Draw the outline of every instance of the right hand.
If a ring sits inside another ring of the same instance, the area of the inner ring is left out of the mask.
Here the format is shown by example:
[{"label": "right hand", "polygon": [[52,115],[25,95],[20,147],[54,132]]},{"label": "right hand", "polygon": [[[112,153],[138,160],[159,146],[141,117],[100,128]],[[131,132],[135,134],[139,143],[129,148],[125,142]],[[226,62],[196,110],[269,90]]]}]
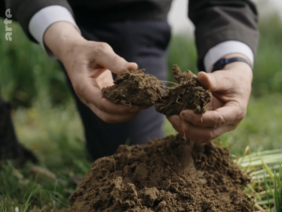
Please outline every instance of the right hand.
[{"label": "right hand", "polygon": [[92,110],[99,118],[108,123],[116,123],[128,121],[132,119],[137,115],[141,108],[137,106],[130,107],[123,105],[118,105],[110,102],[103,97],[101,89],[113,85],[113,80],[112,73],[119,74],[126,70],[137,70],[137,64],[128,62],[114,53],[111,47],[106,43],[90,41],[85,40],[78,32],[73,25],[65,22],[58,22],[48,28],[44,36],[45,43],[48,47],[61,61],[64,65],[75,91],[80,100]]},{"label": "right hand", "polygon": [[[176,130],[184,137],[192,140],[196,142],[205,142],[210,141],[224,133],[235,129],[243,119],[246,114],[252,86],[253,72],[250,66],[243,62],[235,62],[226,65],[222,70],[219,70],[212,73],[198,72],[198,81],[206,88],[212,92],[213,97],[211,102],[209,105],[209,110],[203,114],[197,114],[192,110],[183,110],[179,115],[175,115],[168,118]],[[232,54],[224,56],[230,58],[238,56],[248,59],[245,55]]]}]

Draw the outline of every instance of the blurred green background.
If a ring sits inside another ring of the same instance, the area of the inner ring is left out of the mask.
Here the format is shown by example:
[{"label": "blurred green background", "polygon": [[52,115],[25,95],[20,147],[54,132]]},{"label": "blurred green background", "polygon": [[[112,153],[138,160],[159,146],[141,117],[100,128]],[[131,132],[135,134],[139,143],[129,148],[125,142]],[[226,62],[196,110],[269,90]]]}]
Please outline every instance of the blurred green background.
[{"label": "blurred green background", "polygon": [[[41,206],[55,201],[64,208],[68,206],[68,197],[76,187],[70,183],[70,178],[76,174],[84,175],[90,166],[84,146],[83,131],[79,117],[65,81],[65,77],[57,62],[47,57],[39,46],[30,42],[17,24],[13,24],[13,41],[8,43],[2,35],[0,39],[0,83],[2,96],[13,104],[13,118],[19,140],[39,157],[41,166],[50,170],[68,184],[62,184],[48,181],[40,182],[40,187],[38,180],[22,183],[16,176],[12,176],[13,168],[7,167],[0,172],[0,191],[10,192],[11,198],[15,198],[19,204],[24,204],[30,194],[35,201],[39,201]],[[281,148],[282,140],[282,57],[282,22],[278,15],[273,14],[260,20],[259,26],[261,39],[259,44],[258,53],[255,61],[254,72],[253,89],[246,117],[236,130],[222,135],[217,141],[230,148],[232,154],[241,156],[247,145],[254,151]],[[189,69],[196,73],[196,52],[193,39],[180,35],[173,35],[171,42],[167,66],[169,77],[168,81],[173,81],[172,75],[170,71],[173,64],[177,64],[184,70]],[[176,133],[167,121],[164,125],[166,134]],[[23,172],[24,178],[29,176]],[[44,198],[44,203],[38,200]],[[5,32],[3,27],[0,32]]]},{"label": "blurred green background", "polygon": [[[59,66],[57,61],[49,58],[44,54],[40,46],[28,41],[18,24],[13,24],[13,41],[8,43],[2,35],[0,39],[0,78],[1,92],[5,99],[9,100],[15,109],[14,114],[14,119],[20,140],[28,146],[31,144],[44,145],[42,142],[33,141],[42,139],[40,136],[44,135],[44,140],[51,139],[53,134],[73,137],[77,137],[81,140],[83,140],[81,123],[75,111],[74,104],[69,91],[66,85],[65,77]],[[259,44],[258,53],[255,61],[253,87],[252,96],[248,110],[247,116],[238,129],[233,132],[225,134],[219,139],[229,145],[233,154],[238,154],[242,153],[247,145],[251,145],[251,147],[254,151],[262,149],[271,149],[281,147],[282,137],[279,129],[282,125],[280,110],[282,91],[282,25],[281,21],[277,15],[272,15],[260,21],[259,26],[261,39]],[[173,64],[178,64],[184,70],[189,69],[196,73],[196,52],[193,39],[182,35],[176,35],[172,37],[168,59],[167,67],[169,75],[169,81],[173,81],[172,75],[170,70]],[[167,134],[174,132],[167,122],[165,128]],[[67,120],[71,117],[73,118],[70,124]],[[49,125],[54,125],[54,128],[48,128]],[[71,127],[76,130],[66,130]],[[48,117],[44,117],[49,113]]]}]

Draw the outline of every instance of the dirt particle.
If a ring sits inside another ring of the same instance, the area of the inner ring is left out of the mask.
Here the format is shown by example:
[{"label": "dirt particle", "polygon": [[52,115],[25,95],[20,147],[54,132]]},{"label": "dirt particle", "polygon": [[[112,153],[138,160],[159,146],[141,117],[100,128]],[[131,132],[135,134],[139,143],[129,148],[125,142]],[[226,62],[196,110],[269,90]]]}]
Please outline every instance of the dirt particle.
[{"label": "dirt particle", "polygon": [[[243,188],[249,183],[249,179],[231,159],[228,149],[219,147],[212,143],[198,144],[188,140],[184,140],[181,135],[150,140],[147,145],[139,145],[129,146],[121,145],[118,149],[116,154],[99,159],[93,163],[91,168],[83,179],[79,189],[70,196],[71,212],[153,212],[178,212],[182,211],[207,212],[216,212],[220,211],[229,212],[253,212],[254,201],[244,193]],[[161,95],[161,85],[159,81],[155,81],[156,86],[152,88],[152,79],[144,75],[144,71],[128,72],[116,79],[115,85],[102,91],[105,97],[116,103],[132,105],[133,104],[144,105],[155,104],[157,110],[167,115],[179,114],[182,109],[191,109],[198,113],[204,113],[211,98],[211,93],[203,88],[199,83],[195,75],[190,72],[181,73],[178,67],[174,66],[175,79],[180,83],[169,89],[166,93]],[[148,80],[150,84],[146,85],[141,80]]]},{"label": "dirt particle", "polygon": [[166,115],[170,116],[175,115],[179,115],[182,110],[189,109],[194,110],[194,112],[199,114],[206,112],[208,103],[210,102],[212,97],[211,92],[207,90],[202,86],[198,80],[196,75],[195,75],[190,71],[188,71],[181,73],[181,69],[175,64],[173,67],[173,73],[175,78],[178,83],[174,86],[170,88],[167,88],[167,90],[157,102],[156,101],[155,107],[157,111]]},{"label": "dirt particle", "polygon": [[[113,211],[117,212],[130,211],[134,211],[138,212],[149,211],[208,211],[212,212],[221,211],[231,212],[244,211],[252,211],[253,205],[253,201],[243,192],[243,188],[249,181],[248,177],[244,175],[240,169],[230,158],[229,152],[226,148],[222,148],[212,144],[206,144],[205,146],[191,145],[191,142],[183,140],[179,135],[150,141],[147,145],[141,145],[126,147],[127,151],[125,152],[120,151],[114,155],[100,159],[93,163],[92,167],[85,177],[78,190],[71,195],[72,212],[85,211]],[[188,150],[185,155],[180,149],[188,149],[193,148],[192,154]],[[116,168],[113,171],[110,161],[116,164]],[[127,167],[136,167],[131,173]],[[180,167],[175,167],[175,164],[186,164]],[[187,157],[192,163],[187,166]],[[157,174],[158,180],[154,180]],[[99,174],[103,170],[103,175]],[[140,172],[140,176],[135,175]],[[121,149],[125,149],[122,145]],[[133,183],[125,182],[129,181]]]},{"label": "dirt particle", "polygon": [[113,103],[126,105],[133,106],[131,105],[146,106],[151,106],[161,97],[161,93],[163,85],[160,80],[153,76],[148,74],[145,74],[144,69],[133,71],[126,71],[119,75],[117,77],[114,82],[113,86],[102,89],[103,96]]}]

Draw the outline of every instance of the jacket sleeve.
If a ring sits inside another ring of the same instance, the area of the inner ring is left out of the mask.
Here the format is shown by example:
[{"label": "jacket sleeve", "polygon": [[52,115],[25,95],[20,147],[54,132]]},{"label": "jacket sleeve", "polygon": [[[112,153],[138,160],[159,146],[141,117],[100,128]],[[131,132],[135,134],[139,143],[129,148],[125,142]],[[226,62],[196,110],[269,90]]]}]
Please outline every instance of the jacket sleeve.
[{"label": "jacket sleeve", "polygon": [[27,36],[29,37],[29,39],[36,42],[36,41],[30,33],[29,30],[29,23],[31,19],[37,12],[46,7],[55,5],[62,6],[69,10],[73,16],[73,14],[72,10],[67,0],[5,0],[6,5],[6,9],[7,8],[11,9],[11,12],[14,18],[19,22]]},{"label": "jacket sleeve", "polygon": [[189,17],[195,26],[195,34],[198,57],[198,66],[199,70],[205,70],[203,62],[205,56],[211,48],[225,41],[239,41],[249,46],[255,55],[257,48],[259,37],[259,33],[257,28],[258,14],[255,5],[249,0],[190,0],[189,2],[188,13]]}]

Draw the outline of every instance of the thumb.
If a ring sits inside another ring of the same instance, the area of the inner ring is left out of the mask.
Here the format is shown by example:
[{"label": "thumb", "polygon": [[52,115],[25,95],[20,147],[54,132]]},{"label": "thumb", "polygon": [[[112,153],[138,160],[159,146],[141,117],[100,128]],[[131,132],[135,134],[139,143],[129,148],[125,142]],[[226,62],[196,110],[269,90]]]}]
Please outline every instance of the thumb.
[{"label": "thumb", "polygon": [[120,74],[127,70],[137,70],[138,66],[137,64],[132,62],[128,62],[123,58],[117,55],[113,54],[111,56],[110,54],[108,60],[104,60],[106,59],[106,57],[101,60],[101,64],[105,66],[105,67],[111,71],[116,74]]},{"label": "thumb", "polygon": [[217,71],[212,73],[200,72],[198,74],[198,79],[199,81],[204,87],[212,92],[223,91],[223,90],[225,91],[232,88],[233,85],[232,76],[231,74],[225,71]]},{"label": "thumb", "polygon": [[125,71],[128,70],[136,70],[138,67],[136,63],[128,62],[123,58],[117,55],[110,46],[106,45],[106,47],[98,54],[96,54],[96,58],[95,58],[98,64],[108,69],[112,72],[116,74],[120,74]]}]

